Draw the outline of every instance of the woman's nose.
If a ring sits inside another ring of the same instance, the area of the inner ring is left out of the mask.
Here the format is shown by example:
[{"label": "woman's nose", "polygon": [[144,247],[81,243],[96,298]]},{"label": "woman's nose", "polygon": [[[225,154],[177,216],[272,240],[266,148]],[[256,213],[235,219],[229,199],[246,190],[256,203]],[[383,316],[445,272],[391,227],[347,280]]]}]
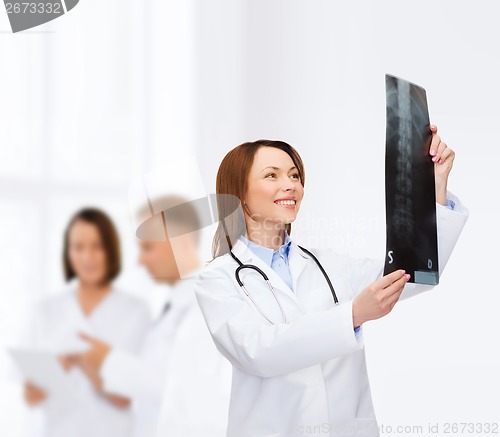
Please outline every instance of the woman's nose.
[{"label": "woman's nose", "polygon": [[285,181],[282,187],[283,191],[295,191],[295,186],[292,181],[287,181],[286,183]]}]

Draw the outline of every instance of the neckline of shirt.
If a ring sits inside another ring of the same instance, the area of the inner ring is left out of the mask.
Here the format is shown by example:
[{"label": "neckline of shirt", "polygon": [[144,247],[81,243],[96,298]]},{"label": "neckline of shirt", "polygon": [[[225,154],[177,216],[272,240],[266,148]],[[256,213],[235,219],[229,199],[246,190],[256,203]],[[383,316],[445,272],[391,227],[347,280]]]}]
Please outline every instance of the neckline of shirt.
[{"label": "neckline of shirt", "polygon": [[263,246],[253,242],[249,240],[242,234],[238,238],[254,253],[261,259],[270,267],[271,267],[274,255],[278,253],[282,253],[288,256],[289,251],[291,243],[291,239],[289,235],[286,230],[284,230],[285,236],[284,242],[276,252],[274,249]]}]

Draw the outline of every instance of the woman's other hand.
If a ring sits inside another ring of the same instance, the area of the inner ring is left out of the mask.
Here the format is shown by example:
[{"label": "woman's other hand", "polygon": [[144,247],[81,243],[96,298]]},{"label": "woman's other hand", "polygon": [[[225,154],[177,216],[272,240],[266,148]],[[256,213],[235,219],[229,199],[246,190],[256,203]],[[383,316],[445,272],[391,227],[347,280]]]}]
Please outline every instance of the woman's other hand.
[{"label": "woman's other hand", "polygon": [[452,168],[455,156],[455,152],[447,146],[447,144],[443,142],[437,133],[438,127],[431,124],[430,129],[432,133],[432,138],[429,153],[432,157],[432,161],[434,162],[435,179],[436,201],[446,207],[446,196],[448,176]]},{"label": "woman's other hand", "polygon": [[45,391],[29,382],[26,382],[24,388],[24,397],[27,404],[31,406],[35,406],[39,404],[44,401],[48,397]]},{"label": "woman's other hand", "polygon": [[57,358],[59,362],[65,371],[68,372],[73,368],[75,364],[72,359],[71,355],[61,355],[57,357]]},{"label": "woman's other hand", "polygon": [[388,314],[392,309],[398,300],[403,289],[410,277],[404,270],[397,270],[384,276],[367,287],[353,300],[352,308],[353,316],[353,326],[356,327],[367,321],[380,318]]},{"label": "woman's other hand", "polygon": [[121,409],[125,409],[129,407],[132,402],[126,397],[115,394],[105,392],[103,381],[101,377],[100,372],[103,363],[111,350],[111,346],[104,342],[96,338],[80,332],[80,337],[84,340],[89,343],[90,347],[86,352],[80,354],[76,354],[71,357],[71,361],[76,365],[80,367],[83,372],[98,392],[108,399],[113,405]]}]

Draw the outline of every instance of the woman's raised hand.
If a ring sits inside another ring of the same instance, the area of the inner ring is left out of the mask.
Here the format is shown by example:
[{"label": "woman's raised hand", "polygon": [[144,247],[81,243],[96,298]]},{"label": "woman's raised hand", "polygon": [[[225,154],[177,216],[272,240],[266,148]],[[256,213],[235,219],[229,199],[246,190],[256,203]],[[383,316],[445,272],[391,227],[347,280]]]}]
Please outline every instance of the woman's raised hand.
[{"label": "woman's raised hand", "polygon": [[403,289],[410,277],[404,270],[397,270],[384,276],[367,287],[353,300],[352,308],[353,316],[353,326],[356,327],[367,321],[380,318],[388,314],[392,309],[398,300]]},{"label": "woman's raised hand", "polygon": [[436,201],[446,207],[446,196],[448,176],[452,168],[455,156],[455,152],[445,144],[437,133],[438,128],[434,125],[430,125],[430,129],[432,133],[432,138],[429,153],[432,157],[432,161],[434,162]]}]

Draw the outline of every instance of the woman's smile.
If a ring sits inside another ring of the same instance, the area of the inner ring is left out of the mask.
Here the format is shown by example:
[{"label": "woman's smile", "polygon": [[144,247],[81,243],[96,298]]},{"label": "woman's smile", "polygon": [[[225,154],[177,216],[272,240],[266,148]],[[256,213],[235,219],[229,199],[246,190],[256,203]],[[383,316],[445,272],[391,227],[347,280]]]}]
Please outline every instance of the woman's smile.
[{"label": "woman's smile", "polygon": [[284,207],[290,209],[295,209],[296,201],[296,199],[294,198],[282,198],[274,201],[274,202],[277,206]]}]

